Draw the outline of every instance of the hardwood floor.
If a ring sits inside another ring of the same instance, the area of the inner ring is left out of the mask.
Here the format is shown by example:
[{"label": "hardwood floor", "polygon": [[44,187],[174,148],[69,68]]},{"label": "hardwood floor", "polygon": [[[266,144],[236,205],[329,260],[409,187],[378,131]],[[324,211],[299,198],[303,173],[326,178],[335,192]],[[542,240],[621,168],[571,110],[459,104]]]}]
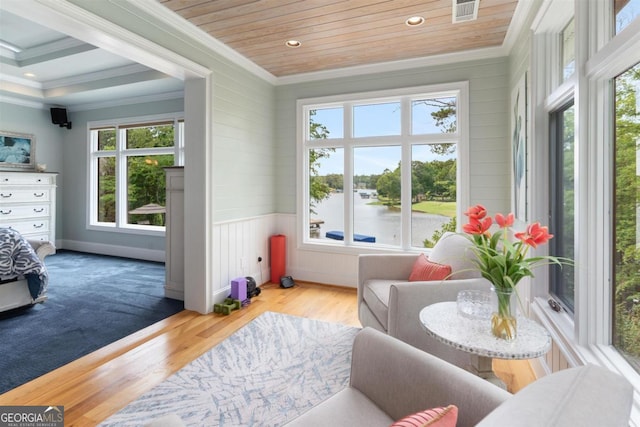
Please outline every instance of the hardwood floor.
[{"label": "hardwood floor", "polygon": [[[4,394],[0,396],[0,405],[56,405],[65,407],[65,426],[93,426],[104,420],[227,337],[265,311],[271,311],[358,326],[355,289],[303,283],[298,283],[295,288],[283,289],[273,284],[263,285],[261,295],[253,299],[250,305],[227,316],[216,314],[202,315],[189,311],[184,311],[146,328]],[[494,370],[509,386],[512,391],[516,391],[535,379],[528,363],[502,362],[494,364]]]}]

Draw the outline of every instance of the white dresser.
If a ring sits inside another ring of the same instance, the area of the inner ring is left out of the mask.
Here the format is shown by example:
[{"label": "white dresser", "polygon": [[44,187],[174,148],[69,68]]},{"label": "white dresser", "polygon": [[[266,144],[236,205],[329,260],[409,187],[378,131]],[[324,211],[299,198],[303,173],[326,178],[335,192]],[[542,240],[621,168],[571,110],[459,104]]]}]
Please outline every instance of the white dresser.
[{"label": "white dresser", "polygon": [[56,207],[56,173],[20,172],[0,171],[0,227],[10,227],[18,231],[27,239],[39,240],[55,242],[55,233],[56,223],[55,219]]}]

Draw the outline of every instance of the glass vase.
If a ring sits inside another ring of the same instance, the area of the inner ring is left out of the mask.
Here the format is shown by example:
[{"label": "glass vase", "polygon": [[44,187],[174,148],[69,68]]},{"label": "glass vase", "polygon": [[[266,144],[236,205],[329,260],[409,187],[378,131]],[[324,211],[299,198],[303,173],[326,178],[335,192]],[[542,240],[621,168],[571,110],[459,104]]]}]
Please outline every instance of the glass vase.
[{"label": "glass vase", "polygon": [[491,332],[497,338],[509,341],[516,339],[517,333],[517,320],[516,315],[517,303],[517,298],[515,295],[515,290],[512,288],[503,289],[492,287],[492,290],[495,296],[494,310],[491,319]]}]

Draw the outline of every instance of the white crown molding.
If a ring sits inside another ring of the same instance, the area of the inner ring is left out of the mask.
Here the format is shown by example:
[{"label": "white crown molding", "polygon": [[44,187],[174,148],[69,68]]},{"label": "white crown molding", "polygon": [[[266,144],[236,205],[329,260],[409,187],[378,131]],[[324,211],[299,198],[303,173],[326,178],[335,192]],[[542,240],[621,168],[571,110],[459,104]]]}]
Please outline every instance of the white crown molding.
[{"label": "white crown molding", "polygon": [[510,53],[522,31],[526,29],[527,31],[526,23],[529,18],[530,13],[534,10],[535,1],[531,0],[525,1],[518,1],[504,40],[503,45],[505,47],[506,51]]},{"label": "white crown molding", "polygon": [[279,77],[277,83],[279,85],[295,84],[329,79],[387,72],[406,70],[430,66],[442,65],[459,62],[494,58],[506,56],[507,52],[503,46],[481,49],[425,57],[397,61],[334,69],[330,70]]},{"label": "white crown molding", "polygon": [[94,46],[71,37],[67,37],[62,39],[30,48],[24,50],[16,54],[16,61],[21,62],[30,59],[40,57],[46,55],[55,54],[59,52],[80,47],[84,47],[88,50],[98,49]]},{"label": "white crown molding", "polygon": [[[151,14],[168,26],[180,32],[180,34],[172,34],[186,43],[199,49],[205,48],[220,55],[255,75],[272,84],[277,84],[278,78],[239,53],[210,35],[176,13],[167,8],[155,0],[127,0],[123,3],[118,3],[117,5],[137,15],[141,4],[145,12]],[[189,40],[179,36],[183,34],[189,37]],[[167,27],[162,29],[167,32]]]},{"label": "white crown molding", "polygon": [[8,82],[22,86],[29,87],[27,88],[43,89],[43,85],[39,82],[24,78],[4,74],[0,72],[0,82]]},{"label": "white crown molding", "polygon": [[17,63],[16,58],[17,53],[13,51],[12,50],[2,46],[0,46],[0,57],[3,57],[8,59]]},{"label": "white crown molding", "polygon": [[47,108],[44,103],[41,102],[28,100],[9,96],[5,95],[0,95],[0,103],[4,103],[21,106],[37,109],[45,109]]},{"label": "white crown molding", "polygon": [[160,94],[156,94],[129,98],[120,98],[116,100],[102,102],[73,105],[67,109],[71,112],[83,111],[115,107],[126,105],[130,105],[155,102],[176,99],[180,99],[184,98],[184,91],[175,91]]},{"label": "white crown molding", "polygon": [[133,64],[124,66],[76,76],[43,82],[42,87],[45,89],[50,89],[58,87],[63,87],[67,86],[113,78],[123,77],[124,76],[143,72],[154,71],[143,65],[139,64]]}]

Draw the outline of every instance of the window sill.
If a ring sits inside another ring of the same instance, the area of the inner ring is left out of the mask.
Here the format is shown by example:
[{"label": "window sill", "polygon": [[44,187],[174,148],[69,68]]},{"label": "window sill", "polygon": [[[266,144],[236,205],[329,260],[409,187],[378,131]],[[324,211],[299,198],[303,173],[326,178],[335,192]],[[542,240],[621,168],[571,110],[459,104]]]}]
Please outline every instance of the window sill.
[{"label": "window sill", "polygon": [[[308,251],[338,254],[353,255],[383,253],[418,253],[423,252],[418,248],[413,248],[409,250],[405,250],[396,246],[389,246],[378,244],[354,243],[350,245],[346,245],[342,243],[335,243],[319,239],[316,241],[305,241],[298,243],[298,249],[304,251]],[[427,256],[430,250],[426,249]]]},{"label": "window sill", "polygon": [[531,308],[537,318],[550,333],[554,341],[558,346],[571,367],[592,364],[605,367],[627,379],[631,383],[635,390],[630,422],[630,426],[640,427],[640,374],[633,369],[617,351],[614,347],[607,345],[590,345],[586,346],[578,344],[575,334],[575,327],[573,319],[566,311],[554,312],[549,306],[545,298],[535,298]]}]

